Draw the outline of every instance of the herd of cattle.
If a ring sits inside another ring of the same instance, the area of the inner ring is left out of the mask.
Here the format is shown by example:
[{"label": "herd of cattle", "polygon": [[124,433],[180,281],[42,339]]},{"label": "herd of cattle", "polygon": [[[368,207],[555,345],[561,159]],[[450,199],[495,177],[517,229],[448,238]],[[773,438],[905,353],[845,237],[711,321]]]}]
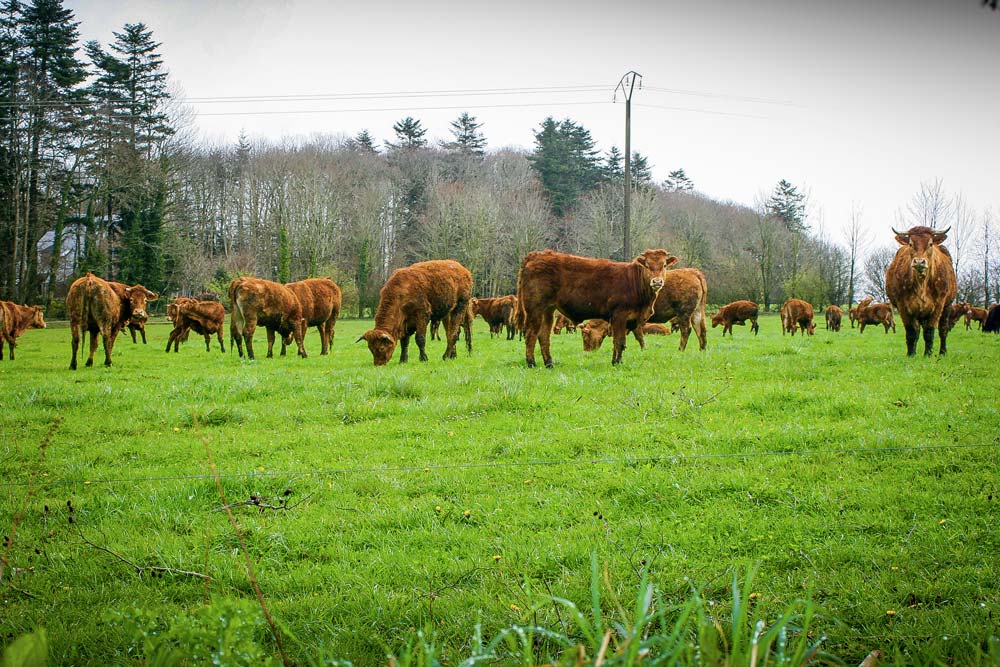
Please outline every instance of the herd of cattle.
[{"label": "herd of cattle", "polygon": [[[426,334],[429,326],[433,339],[443,323],[446,343],[445,359],[455,358],[458,339],[464,329],[467,350],[472,350],[471,324],[477,314],[487,322],[491,335],[523,336],[527,366],[534,367],[537,342],[545,365],[551,368],[550,336],[580,327],[585,351],[597,350],[607,336],[613,339],[612,364],[620,363],[629,331],[644,350],[646,336],[680,332],[680,350],[684,350],[693,330],[703,351],[706,346],[707,281],[701,271],[691,268],[667,269],[679,260],[662,249],[649,249],[630,262],[583,257],[548,250],[529,253],[522,262],[517,281],[517,295],[474,299],[472,273],[455,260],[426,260],[395,271],[382,288],[373,326],[355,342],[366,341],[376,366],[386,365],[399,345],[401,362],[407,361],[410,337],[415,337],[420,360],[426,361]],[[941,245],[948,232],[915,226],[906,232],[894,232],[900,247],[885,276],[889,303],[873,303],[870,297],[849,309],[850,326],[880,325],[895,332],[894,307],[906,332],[907,355],[913,355],[922,329],[925,354],[931,354],[935,329],[940,337],[939,353],[945,354],[948,331],[964,316],[967,330],[975,320],[983,331],[1000,331],[1000,307],[978,308],[964,302],[955,304],[956,282],[949,252]],[[265,328],[271,358],[276,335],[281,337],[281,356],[293,341],[300,356],[307,357],[303,339],[309,326],[318,328],[323,356],[329,353],[342,303],[340,288],[329,278],[314,278],[285,284],[243,276],[229,284],[230,338],[240,355],[254,359],[253,338],[258,325]],[[71,284],[66,300],[72,337],[71,369],[76,369],[78,350],[86,333],[91,334],[87,366],[92,366],[100,335],[109,367],[117,334],[128,327],[135,343],[137,331],[145,344],[146,304],[159,296],[145,287],[107,281],[89,273]],[[191,331],[204,337],[207,352],[215,335],[223,352],[225,309],[216,296],[177,297],[166,309],[173,326],[165,349],[176,351]],[[16,338],[29,328],[45,328],[41,307],[0,302],[0,360],[6,342],[13,360]],[[749,320],[753,334],[758,333],[758,304],[743,299],[724,306],[711,316],[712,327],[723,326],[723,336]],[[791,297],[780,308],[782,333],[812,335],[815,330],[813,305]],[[840,331],[843,311],[833,304],[824,310],[827,330]]]}]

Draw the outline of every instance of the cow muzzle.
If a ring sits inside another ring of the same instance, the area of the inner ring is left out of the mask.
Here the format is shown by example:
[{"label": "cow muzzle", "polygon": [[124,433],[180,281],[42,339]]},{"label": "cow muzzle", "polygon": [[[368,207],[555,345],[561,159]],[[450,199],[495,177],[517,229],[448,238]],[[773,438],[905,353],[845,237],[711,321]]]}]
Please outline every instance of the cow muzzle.
[{"label": "cow muzzle", "polygon": [[147,313],[143,310],[136,310],[132,312],[132,317],[131,319],[139,321],[144,321],[148,319]]},{"label": "cow muzzle", "polygon": [[916,273],[920,276],[923,276],[926,272],[928,268],[928,264],[926,259],[922,258],[914,258],[911,264],[911,266]]},{"label": "cow muzzle", "polygon": [[664,283],[664,278],[656,277],[651,280],[650,285],[651,289],[657,292],[663,287]]}]

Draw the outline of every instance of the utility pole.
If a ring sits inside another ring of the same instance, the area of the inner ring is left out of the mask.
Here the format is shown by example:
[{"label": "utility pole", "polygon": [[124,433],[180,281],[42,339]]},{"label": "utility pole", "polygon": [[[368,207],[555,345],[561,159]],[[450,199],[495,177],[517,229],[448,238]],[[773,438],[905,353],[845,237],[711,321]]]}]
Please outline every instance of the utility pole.
[{"label": "utility pole", "polygon": [[630,240],[630,215],[631,169],[630,123],[631,99],[637,78],[640,80],[639,84],[641,88],[641,75],[634,71],[629,71],[621,79],[616,90],[621,89],[625,98],[625,151],[624,174],[624,220],[623,231],[624,235],[623,256],[623,261],[630,261],[632,254]]}]

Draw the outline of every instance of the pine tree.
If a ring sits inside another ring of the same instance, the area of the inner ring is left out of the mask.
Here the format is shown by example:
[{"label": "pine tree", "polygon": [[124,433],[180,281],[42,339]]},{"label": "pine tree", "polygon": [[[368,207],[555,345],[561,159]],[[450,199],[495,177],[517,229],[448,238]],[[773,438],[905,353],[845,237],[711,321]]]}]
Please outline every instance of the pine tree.
[{"label": "pine tree", "polygon": [[549,200],[554,215],[562,219],[583,194],[592,190],[600,183],[604,175],[599,155],[589,131],[568,118],[558,122],[548,116],[535,134],[535,152],[528,158],[537,173]]},{"label": "pine tree", "polygon": [[805,195],[799,192],[796,187],[783,178],[776,186],[773,193],[766,203],[767,211],[782,221],[790,232],[797,233],[805,231],[808,227],[805,223]]},{"label": "pine tree", "polygon": [[669,173],[663,185],[666,190],[670,192],[675,192],[692,191],[694,188],[694,184],[686,174],[683,168]]},{"label": "pine tree", "polygon": [[620,149],[616,146],[612,146],[605,158],[603,168],[604,179],[615,181],[621,181],[624,177],[623,157]]},{"label": "pine tree", "polygon": [[444,148],[465,155],[483,156],[487,142],[481,131],[482,123],[478,123],[475,117],[463,112],[451,125],[454,141],[443,143]]},{"label": "pine tree", "polygon": [[630,167],[632,182],[632,189],[637,190],[651,186],[652,181],[652,171],[647,158],[636,151],[633,151]]},{"label": "pine tree", "polygon": [[135,150],[149,159],[159,143],[175,133],[162,106],[170,96],[166,89],[167,72],[163,68],[163,62],[157,50],[161,44],[153,40],[152,33],[143,23],[125,24],[121,32],[114,32],[115,41],[110,48],[120,56],[115,66],[125,75],[119,81],[128,112],[131,132],[130,143]]},{"label": "pine tree", "polygon": [[427,131],[426,129],[422,127],[420,121],[408,116],[392,126],[396,134],[398,143],[385,142],[388,148],[395,150],[411,150],[425,147],[427,144],[427,140],[423,138]]},{"label": "pine tree", "polygon": [[351,142],[351,146],[360,151],[365,153],[374,154],[378,152],[374,144],[374,141],[367,129],[363,129]]}]

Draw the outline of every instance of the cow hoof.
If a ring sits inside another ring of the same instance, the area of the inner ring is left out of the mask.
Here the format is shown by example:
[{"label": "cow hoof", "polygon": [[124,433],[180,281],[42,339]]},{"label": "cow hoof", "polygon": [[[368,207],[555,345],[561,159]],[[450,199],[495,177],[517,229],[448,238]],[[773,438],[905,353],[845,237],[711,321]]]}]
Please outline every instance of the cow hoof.
[{"label": "cow hoof", "polygon": [[85,367],[92,367],[93,365],[93,360],[87,360],[89,361],[85,362]]},{"label": "cow hoof", "polygon": [[526,363],[528,368],[535,368],[536,364],[534,360],[533,360],[528,359]]},{"label": "cow hoof", "polygon": [[549,369],[552,369],[554,366],[553,362],[550,360],[549,360],[545,362],[545,367]]}]

